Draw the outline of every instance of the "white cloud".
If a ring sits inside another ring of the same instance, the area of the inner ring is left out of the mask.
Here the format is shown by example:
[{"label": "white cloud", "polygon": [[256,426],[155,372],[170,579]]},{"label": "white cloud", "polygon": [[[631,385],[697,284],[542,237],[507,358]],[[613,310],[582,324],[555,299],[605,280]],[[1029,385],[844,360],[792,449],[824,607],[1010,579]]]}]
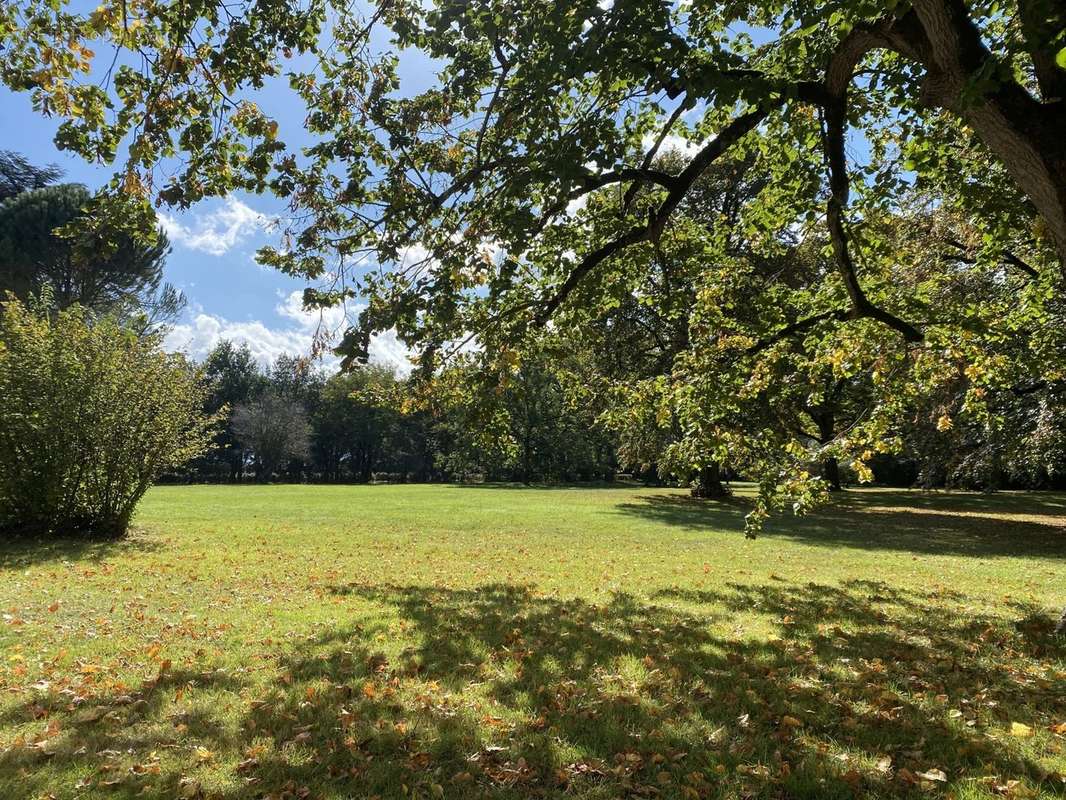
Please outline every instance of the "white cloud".
[{"label": "white cloud", "polygon": [[588,199],[588,194],[583,194],[572,200],[568,204],[565,211],[566,216],[573,217],[587,205]]},{"label": "white cloud", "polygon": [[428,262],[431,269],[435,269],[437,263],[436,259],[431,259],[431,255],[428,249],[420,243],[415,243],[400,251],[398,267],[405,268],[413,266],[423,266]]},{"label": "white cloud", "polygon": [[[658,151],[659,156],[675,150],[685,157],[690,159],[696,155],[703,146],[698,142],[692,142],[676,134],[668,134],[664,139]],[[646,153],[654,144],[657,137],[648,135],[642,139],[642,145]]]},{"label": "white cloud", "polygon": [[[264,368],[282,354],[310,355],[317,332],[334,334],[342,332],[347,320],[346,311],[341,307],[328,308],[320,312],[303,310],[301,291],[295,291],[281,296],[275,311],[286,321],[282,326],[272,327],[258,320],[236,321],[201,311],[194,313],[188,322],[174,325],[164,341],[165,350],[184,352],[193,359],[202,360],[219,341],[228,339],[238,344],[247,344],[253,356]],[[369,350],[370,362],[393,366],[402,375],[410,372],[409,351],[392,330],[372,337]],[[329,369],[335,367],[339,361],[327,351],[322,360]]]},{"label": "white cloud", "polygon": [[216,256],[222,255],[257,231],[268,228],[271,223],[268,218],[232,196],[227,196],[222,206],[212,213],[192,214],[188,225],[167,214],[159,214],[160,223],[173,243]]}]

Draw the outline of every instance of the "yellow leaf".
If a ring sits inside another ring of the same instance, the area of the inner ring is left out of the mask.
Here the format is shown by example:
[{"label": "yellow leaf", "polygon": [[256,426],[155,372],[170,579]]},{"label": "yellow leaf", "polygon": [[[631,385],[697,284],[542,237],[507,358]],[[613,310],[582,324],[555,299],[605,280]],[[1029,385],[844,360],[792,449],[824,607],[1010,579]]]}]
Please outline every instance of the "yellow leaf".
[{"label": "yellow leaf", "polygon": [[1017,722],[1011,722],[1011,734],[1016,737],[1022,738],[1026,738],[1033,735],[1033,730],[1030,726]]}]

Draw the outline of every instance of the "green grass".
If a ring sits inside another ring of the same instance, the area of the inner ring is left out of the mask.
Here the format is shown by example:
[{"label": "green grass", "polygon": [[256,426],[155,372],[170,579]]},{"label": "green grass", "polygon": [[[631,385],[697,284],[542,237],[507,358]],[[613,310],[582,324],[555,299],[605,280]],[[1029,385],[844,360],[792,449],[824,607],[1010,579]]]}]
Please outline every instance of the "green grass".
[{"label": "green grass", "polygon": [[1066,789],[1066,644],[1050,633],[1050,618],[1066,601],[1066,496],[1054,494],[973,495],[854,491],[814,518],[778,520],[754,543],[739,533],[746,504],[692,501],[679,491],[626,487],[594,489],[411,486],[157,487],[146,497],[129,540],[115,543],[8,543],[0,550],[0,798],[383,798],[658,797],[662,798],[1061,797]]}]

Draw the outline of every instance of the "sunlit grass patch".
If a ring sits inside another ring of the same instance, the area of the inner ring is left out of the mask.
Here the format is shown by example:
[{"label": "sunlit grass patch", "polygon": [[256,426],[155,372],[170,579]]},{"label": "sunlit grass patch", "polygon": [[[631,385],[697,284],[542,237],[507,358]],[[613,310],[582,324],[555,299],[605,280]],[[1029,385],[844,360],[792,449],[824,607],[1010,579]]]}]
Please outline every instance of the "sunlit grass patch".
[{"label": "sunlit grass patch", "polygon": [[148,495],[133,539],[115,544],[7,544],[1,554],[0,797],[413,797],[744,797],[1061,796],[1066,789],[1066,646],[1050,634],[1050,614],[1066,602],[1066,512],[1060,495],[936,495],[854,491],[818,518],[781,521],[754,543],[742,538],[743,501],[693,503],[681,492],[638,488],[278,487],[164,487]]}]

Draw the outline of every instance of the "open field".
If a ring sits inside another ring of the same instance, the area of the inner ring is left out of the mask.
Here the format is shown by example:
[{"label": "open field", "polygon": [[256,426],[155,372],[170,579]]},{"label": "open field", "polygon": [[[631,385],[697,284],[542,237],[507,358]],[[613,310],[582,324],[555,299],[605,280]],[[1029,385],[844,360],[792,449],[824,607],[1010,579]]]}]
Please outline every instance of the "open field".
[{"label": "open field", "polygon": [[247,798],[634,797],[1062,797],[1066,787],[1066,643],[1050,636],[1049,617],[1066,603],[1066,496],[1053,494],[947,495],[868,490],[848,492],[838,505],[808,520],[776,520],[757,542],[741,537],[742,501],[702,504],[675,490],[411,486],[156,487],[145,498],[131,539],[117,543],[4,544],[0,550],[0,798],[161,797]]}]

